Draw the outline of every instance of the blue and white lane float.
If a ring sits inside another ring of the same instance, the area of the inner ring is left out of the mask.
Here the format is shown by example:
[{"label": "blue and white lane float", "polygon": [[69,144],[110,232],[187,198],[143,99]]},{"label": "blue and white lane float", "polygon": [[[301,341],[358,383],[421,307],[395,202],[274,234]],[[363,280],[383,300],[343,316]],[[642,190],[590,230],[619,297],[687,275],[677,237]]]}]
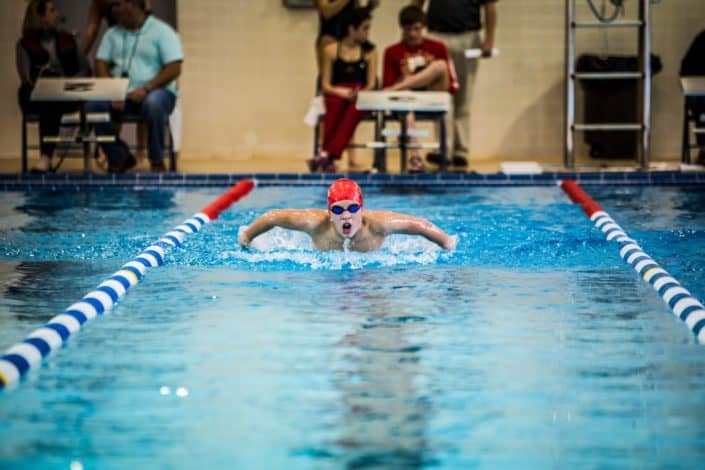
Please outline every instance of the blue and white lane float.
[{"label": "blue and white lane float", "polygon": [[619,244],[621,258],[634,269],[644,281],[651,285],[675,315],[689,327],[701,344],[705,344],[705,307],[683,286],[639,247],[636,241],[629,237],[610,215],[605,211],[573,180],[566,180],[561,183],[561,187],[568,195],[573,202],[581,205],[584,212],[599,230],[603,232],[607,240]]},{"label": "blue and white lane float", "polygon": [[51,318],[46,324],[32,332],[23,340],[9,348],[0,358],[0,389],[9,388],[17,384],[26,373],[59,348],[88,321],[111,310],[130,288],[140,282],[148,269],[163,265],[167,251],[181,246],[186,235],[198,233],[204,226],[218,217],[220,213],[252,190],[254,183],[250,180],[242,180],[236,184],[206,207],[163,236],[145,249],[133,260],[123,265],[120,269],[77,302],[68,307],[64,312]]}]

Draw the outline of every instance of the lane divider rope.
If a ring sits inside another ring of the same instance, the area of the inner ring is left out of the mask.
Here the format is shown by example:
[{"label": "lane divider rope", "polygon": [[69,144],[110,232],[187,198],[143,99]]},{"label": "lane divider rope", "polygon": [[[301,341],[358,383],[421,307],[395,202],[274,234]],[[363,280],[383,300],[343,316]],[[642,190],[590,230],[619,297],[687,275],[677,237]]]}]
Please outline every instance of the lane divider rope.
[{"label": "lane divider rope", "polygon": [[163,265],[167,251],[173,248],[181,247],[186,235],[197,233],[207,224],[214,220],[228,207],[249,193],[254,188],[254,181],[247,179],[238,182],[207,206],[164,235],[154,243],[146,248],[133,260],[123,265],[120,269],[77,302],[68,307],[64,312],[51,318],[46,324],[32,332],[23,340],[10,347],[0,358],[0,389],[7,388],[16,385],[27,372],[39,364],[50,354],[58,349],[89,320],[109,312],[131,287],[139,283],[148,269]]},{"label": "lane divider rope", "polygon": [[561,183],[561,187],[573,202],[580,205],[587,216],[605,236],[607,240],[617,243],[620,249],[620,257],[635,270],[644,281],[651,285],[675,315],[689,327],[701,344],[705,344],[705,307],[686,289],[682,285],[640,248],[636,241],[629,237],[626,233],[606,211],[586,193],[580,185],[573,180],[566,180]]}]

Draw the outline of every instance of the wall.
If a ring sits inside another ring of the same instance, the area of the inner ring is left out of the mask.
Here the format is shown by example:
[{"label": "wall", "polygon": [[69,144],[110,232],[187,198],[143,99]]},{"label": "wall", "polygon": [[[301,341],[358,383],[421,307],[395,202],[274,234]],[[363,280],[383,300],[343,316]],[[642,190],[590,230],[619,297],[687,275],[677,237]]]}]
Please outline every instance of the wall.
[{"label": "wall", "polygon": [[[181,82],[184,129],[182,159],[304,158],[311,152],[311,130],[302,123],[314,87],[315,71],[313,44],[318,25],[314,10],[287,10],[280,0],[179,0],[178,7],[179,30],[187,57]],[[501,50],[500,57],[481,63],[473,106],[471,152],[474,159],[497,157],[509,160],[563,161],[564,0],[500,0],[497,45]],[[682,106],[677,73],[681,57],[697,32],[705,27],[705,3],[701,0],[663,0],[653,7],[653,52],[661,56],[665,69],[653,79],[653,160],[678,160]],[[17,158],[19,151],[19,116],[15,96],[17,81],[14,65],[14,45],[19,33],[24,1],[0,0],[0,45],[5,52],[0,59],[0,95],[4,105],[0,110],[0,158]],[[581,31],[578,37],[578,52],[633,54],[636,50],[635,30]],[[371,39],[382,48],[399,38],[396,15],[404,0],[384,0],[375,13]],[[580,18],[591,17],[584,0],[577,0]],[[635,16],[637,0],[626,0],[626,16]]]}]

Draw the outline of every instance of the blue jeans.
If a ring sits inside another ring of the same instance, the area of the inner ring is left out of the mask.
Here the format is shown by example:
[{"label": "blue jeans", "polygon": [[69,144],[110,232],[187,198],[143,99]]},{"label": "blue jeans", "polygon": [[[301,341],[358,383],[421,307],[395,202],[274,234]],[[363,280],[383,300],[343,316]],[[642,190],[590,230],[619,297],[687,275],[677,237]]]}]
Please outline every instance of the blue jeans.
[{"label": "blue jeans", "polygon": [[[170,91],[159,87],[149,92],[141,103],[135,103],[127,99],[124,112],[113,109],[110,102],[104,101],[86,103],[86,112],[108,112],[112,115],[110,122],[97,124],[94,127],[97,136],[117,135],[116,123],[120,122],[123,114],[140,114],[147,127],[148,133],[148,156],[151,164],[158,164],[163,161],[164,143],[169,116],[175,108],[176,96]],[[115,142],[104,143],[100,144],[111,165],[115,165],[127,158],[129,154],[127,146],[121,139],[117,138]]]}]

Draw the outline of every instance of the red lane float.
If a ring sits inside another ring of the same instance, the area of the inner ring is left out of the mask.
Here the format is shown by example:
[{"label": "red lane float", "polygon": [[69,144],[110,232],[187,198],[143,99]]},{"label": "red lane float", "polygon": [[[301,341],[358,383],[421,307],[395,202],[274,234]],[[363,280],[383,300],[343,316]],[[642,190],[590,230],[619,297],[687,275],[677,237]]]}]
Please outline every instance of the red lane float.
[{"label": "red lane float", "polygon": [[201,212],[207,215],[211,220],[215,220],[220,214],[223,211],[243,197],[247,195],[254,187],[254,182],[249,179],[239,181],[218,198],[210,204],[204,208],[203,208]]}]

